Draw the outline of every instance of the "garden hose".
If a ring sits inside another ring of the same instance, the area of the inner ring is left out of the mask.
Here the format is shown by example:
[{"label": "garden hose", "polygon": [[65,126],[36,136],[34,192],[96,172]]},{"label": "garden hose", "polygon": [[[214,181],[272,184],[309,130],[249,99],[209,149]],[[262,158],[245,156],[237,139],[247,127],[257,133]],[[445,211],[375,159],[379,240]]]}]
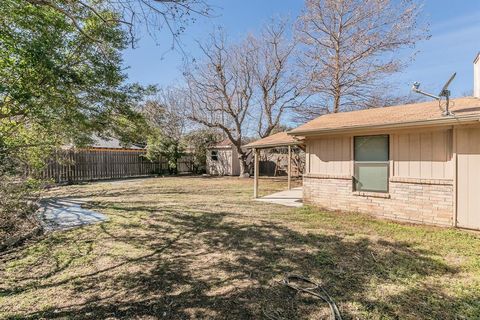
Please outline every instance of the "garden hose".
[{"label": "garden hose", "polygon": [[[291,274],[287,274],[284,278],[282,282],[285,285],[299,292],[307,293],[324,301],[329,305],[331,313],[331,320],[343,320],[337,306],[334,301],[326,291],[317,283],[305,277],[299,275]],[[302,282],[306,284],[312,286],[304,287],[300,286],[293,283],[294,282]]]}]

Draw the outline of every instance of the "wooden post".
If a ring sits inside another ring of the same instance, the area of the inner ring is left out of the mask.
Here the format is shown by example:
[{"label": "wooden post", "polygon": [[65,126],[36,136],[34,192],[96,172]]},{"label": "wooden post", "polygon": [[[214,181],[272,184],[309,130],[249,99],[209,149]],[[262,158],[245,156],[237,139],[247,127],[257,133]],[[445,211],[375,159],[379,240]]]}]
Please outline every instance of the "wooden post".
[{"label": "wooden post", "polygon": [[288,190],[291,190],[291,147],[289,144],[288,149],[288,162],[287,166],[288,182]]},{"label": "wooden post", "polygon": [[257,149],[252,150],[254,151],[254,198],[258,198],[258,185],[259,167],[259,150]]}]

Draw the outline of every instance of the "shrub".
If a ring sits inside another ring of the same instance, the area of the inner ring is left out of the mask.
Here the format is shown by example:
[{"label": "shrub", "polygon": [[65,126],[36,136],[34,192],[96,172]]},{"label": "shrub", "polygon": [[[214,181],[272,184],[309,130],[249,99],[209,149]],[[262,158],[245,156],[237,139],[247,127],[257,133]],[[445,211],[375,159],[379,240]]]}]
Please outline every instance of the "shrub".
[{"label": "shrub", "polygon": [[35,213],[38,207],[37,201],[39,196],[40,182],[30,178],[25,178],[20,175],[13,174],[0,170],[0,250],[20,239],[27,237],[41,226],[35,216]]}]

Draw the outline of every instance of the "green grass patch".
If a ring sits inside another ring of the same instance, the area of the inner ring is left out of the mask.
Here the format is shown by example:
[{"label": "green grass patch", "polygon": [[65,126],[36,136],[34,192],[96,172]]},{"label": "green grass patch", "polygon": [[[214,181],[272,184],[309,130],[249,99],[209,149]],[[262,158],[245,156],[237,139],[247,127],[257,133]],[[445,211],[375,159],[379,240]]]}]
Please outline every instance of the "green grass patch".
[{"label": "green grass patch", "polygon": [[[165,178],[96,183],[58,188],[50,191],[45,197],[76,197],[86,199],[88,208],[107,214],[109,222],[68,231],[50,233],[38,242],[28,244],[0,257],[0,319],[149,319],[161,317],[167,319],[210,318],[232,319],[263,318],[263,310],[277,310],[283,319],[319,319],[328,312],[326,304],[292,292],[278,283],[286,272],[306,275],[321,283],[337,303],[345,319],[480,319],[480,238],[478,234],[454,229],[402,224],[353,213],[329,212],[309,206],[297,209],[252,201],[253,180],[231,178],[169,177]],[[264,179],[260,185],[263,194],[286,189],[286,182]]]}]

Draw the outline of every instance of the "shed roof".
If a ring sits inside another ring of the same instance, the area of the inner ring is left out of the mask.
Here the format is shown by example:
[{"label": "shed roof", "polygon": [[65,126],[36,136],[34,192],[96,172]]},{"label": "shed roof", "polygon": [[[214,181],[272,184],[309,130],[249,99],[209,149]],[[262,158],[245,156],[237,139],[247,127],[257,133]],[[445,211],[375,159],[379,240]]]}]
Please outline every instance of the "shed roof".
[{"label": "shed roof", "polygon": [[233,144],[231,142],[227,137],[216,144],[209,147],[209,149],[226,148],[232,148]]},{"label": "shed roof", "polygon": [[442,110],[440,110],[438,101],[433,101],[379,108],[377,108],[323,115],[292,130],[288,134],[304,136],[322,133],[331,133],[339,131],[346,131],[360,129],[365,129],[402,127],[449,124],[470,119],[480,121],[480,99],[475,97],[463,97],[450,100],[450,110],[454,112],[454,116],[442,116]]},{"label": "shed roof", "polygon": [[248,144],[243,147],[248,148],[265,148],[281,146],[298,145],[302,144],[298,137],[296,138],[287,134],[287,132],[280,132],[269,136],[255,141]]}]

